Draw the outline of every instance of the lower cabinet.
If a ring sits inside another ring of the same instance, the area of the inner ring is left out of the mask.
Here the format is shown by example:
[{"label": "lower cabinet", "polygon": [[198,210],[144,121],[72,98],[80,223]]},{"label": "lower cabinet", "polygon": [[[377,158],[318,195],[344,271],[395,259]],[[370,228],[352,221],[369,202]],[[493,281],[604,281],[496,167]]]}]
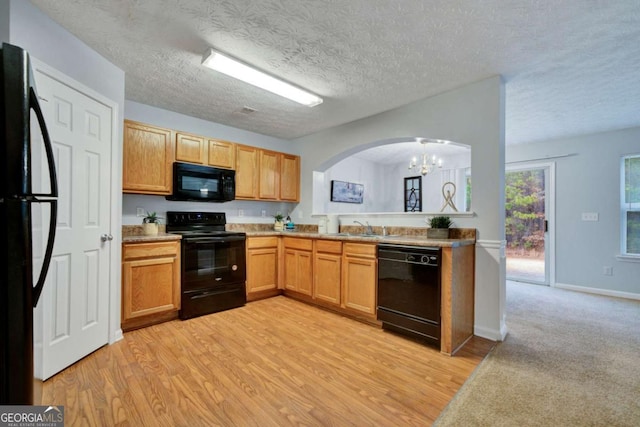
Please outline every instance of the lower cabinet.
[{"label": "lower cabinet", "polygon": [[338,240],[283,236],[249,236],[246,243],[247,251],[247,300],[250,301],[280,294],[283,290],[288,295],[313,304],[319,305],[368,322],[376,323],[377,295],[377,244],[346,242]]},{"label": "lower cabinet", "polygon": [[313,264],[314,279],[313,282],[313,296],[315,300],[331,304],[339,307],[341,303],[341,285],[342,263],[342,241],[320,240],[315,240],[315,246]]},{"label": "lower cabinet", "polygon": [[123,330],[130,330],[167,320],[177,318],[180,307],[180,241],[164,241],[162,242],[124,243],[122,258],[122,304],[121,325]]},{"label": "lower cabinet", "polygon": [[310,239],[284,237],[283,241],[284,259],[284,289],[294,291],[309,296],[313,296],[313,264],[312,253],[313,241]]},{"label": "lower cabinet", "polygon": [[368,315],[376,316],[377,298],[377,269],[376,244],[344,243],[342,263],[342,307]]},{"label": "lower cabinet", "polygon": [[279,293],[278,284],[278,276],[279,255],[278,247],[279,237],[275,236],[263,236],[258,237],[248,237],[246,243],[246,269],[247,277],[246,281],[247,299],[249,301],[275,295]]}]

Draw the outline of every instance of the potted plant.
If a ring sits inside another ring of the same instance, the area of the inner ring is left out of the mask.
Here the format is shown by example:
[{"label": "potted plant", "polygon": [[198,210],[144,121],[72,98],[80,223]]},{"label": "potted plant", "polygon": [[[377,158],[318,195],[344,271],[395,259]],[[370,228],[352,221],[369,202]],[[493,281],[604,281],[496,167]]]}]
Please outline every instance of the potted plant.
[{"label": "potted plant", "polygon": [[448,216],[436,216],[429,219],[428,222],[430,227],[427,231],[427,238],[436,239],[449,239],[449,229],[452,224],[452,219]]},{"label": "potted plant", "polygon": [[277,231],[283,231],[284,229],[284,217],[282,214],[278,213],[279,214],[274,215],[275,222],[274,223],[274,230]]},{"label": "potted plant", "polygon": [[145,217],[143,217],[143,231],[144,235],[158,235],[158,225],[160,222],[160,218],[156,212],[147,212]]}]

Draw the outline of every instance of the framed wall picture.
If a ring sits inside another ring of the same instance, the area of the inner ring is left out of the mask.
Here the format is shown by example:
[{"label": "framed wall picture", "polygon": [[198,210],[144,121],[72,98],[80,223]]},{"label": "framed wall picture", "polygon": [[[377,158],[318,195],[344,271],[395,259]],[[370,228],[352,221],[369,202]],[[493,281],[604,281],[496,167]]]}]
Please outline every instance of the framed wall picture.
[{"label": "framed wall picture", "polygon": [[364,186],[361,184],[332,180],[331,183],[331,202],[357,203],[363,203],[363,198]]}]

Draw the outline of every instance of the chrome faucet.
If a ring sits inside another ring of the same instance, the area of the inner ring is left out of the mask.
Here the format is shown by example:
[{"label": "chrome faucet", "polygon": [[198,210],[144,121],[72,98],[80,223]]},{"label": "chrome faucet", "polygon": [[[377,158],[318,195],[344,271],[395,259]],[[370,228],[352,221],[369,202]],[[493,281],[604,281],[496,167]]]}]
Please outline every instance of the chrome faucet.
[{"label": "chrome faucet", "polygon": [[368,222],[365,221],[366,225],[358,221],[354,221],[354,223],[356,223],[364,227],[366,227],[366,231],[365,234],[373,235],[374,233],[374,232],[371,226]]}]

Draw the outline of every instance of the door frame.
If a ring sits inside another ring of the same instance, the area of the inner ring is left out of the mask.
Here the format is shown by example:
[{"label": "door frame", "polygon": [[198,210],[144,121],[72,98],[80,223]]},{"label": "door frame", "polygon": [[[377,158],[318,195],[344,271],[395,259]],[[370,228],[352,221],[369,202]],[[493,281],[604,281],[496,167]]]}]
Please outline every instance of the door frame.
[{"label": "door frame", "polygon": [[110,99],[34,57],[30,56],[33,72],[39,71],[110,108],[111,112],[111,176],[109,193],[110,213],[109,230],[105,231],[113,236],[113,240],[108,243],[109,273],[108,330],[108,344],[113,344],[123,338],[120,320],[121,304],[121,288],[120,284],[121,270],[121,258],[122,228],[121,211],[122,181],[120,136],[119,106],[117,102]]},{"label": "door frame", "polygon": [[505,173],[529,170],[534,169],[542,169],[546,171],[547,177],[545,189],[546,198],[545,203],[545,218],[547,221],[547,229],[545,241],[545,277],[547,283],[531,282],[533,283],[547,285],[551,287],[555,287],[555,251],[556,247],[555,240],[555,182],[556,162],[527,161],[506,163]]}]

